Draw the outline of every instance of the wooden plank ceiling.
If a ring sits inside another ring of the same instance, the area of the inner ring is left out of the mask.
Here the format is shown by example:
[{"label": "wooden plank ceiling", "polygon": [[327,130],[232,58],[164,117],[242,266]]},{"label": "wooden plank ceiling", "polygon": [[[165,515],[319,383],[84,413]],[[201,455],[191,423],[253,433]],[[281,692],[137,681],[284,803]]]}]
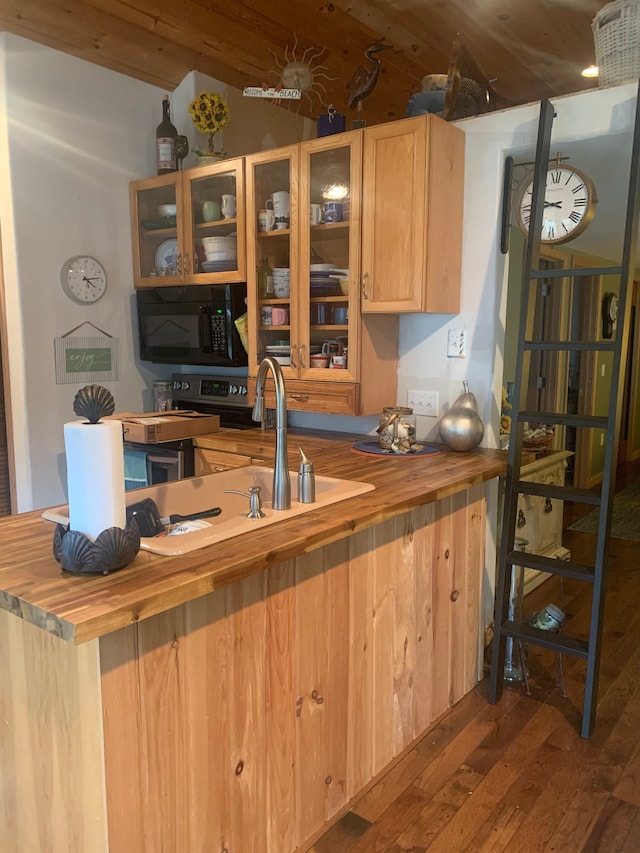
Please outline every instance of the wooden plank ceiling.
[{"label": "wooden plank ceiling", "polygon": [[468,50],[488,79],[494,78],[498,93],[516,104],[591,88],[596,84],[581,77],[580,70],[595,61],[591,22],[603,3],[599,0],[332,0],[101,0],[1,0],[0,28],[18,35],[172,91],[191,70],[197,70],[235,87],[279,84],[282,69],[289,61],[302,60],[315,71],[311,93],[289,107],[314,118],[331,103],[350,120],[356,113],[347,106],[348,84],[357,68],[368,64],[362,52],[372,41],[383,38],[392,48],[380,53],[381,72],[373,93],[363,103],[363,116],[371,125],[403,117],[409,95],[420,90],[421,77],[430,73],[446,73],[454,38],[460,33]]}]

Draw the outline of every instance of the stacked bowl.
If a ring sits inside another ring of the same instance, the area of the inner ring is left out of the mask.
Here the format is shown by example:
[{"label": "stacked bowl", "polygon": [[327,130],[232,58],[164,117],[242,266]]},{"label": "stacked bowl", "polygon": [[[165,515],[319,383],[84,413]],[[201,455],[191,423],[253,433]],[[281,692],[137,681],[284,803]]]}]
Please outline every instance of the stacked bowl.
[{"label": "stacked bowl", "polygon": [[203,270],[211,272],[214,271],[233,269],[237,262],[237,238],[235,234],[227,236],[212,236],[202,237],[202,244],[207,261],[202,263]]}]

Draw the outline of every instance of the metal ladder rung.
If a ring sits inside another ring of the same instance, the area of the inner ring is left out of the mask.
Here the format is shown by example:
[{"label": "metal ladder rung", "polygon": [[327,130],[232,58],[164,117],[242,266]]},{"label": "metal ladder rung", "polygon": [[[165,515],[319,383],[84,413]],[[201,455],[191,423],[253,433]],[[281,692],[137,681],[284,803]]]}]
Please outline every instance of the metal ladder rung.
[{"label": "metal ladder rung", "polygon": [[564,653],[583,659],[588,657],[589,646],[587,641],[557,633],[532,627],[526,623],[508,621],[502,625],[501,634],[524,643],[550,649],[560,653]]},{"label": "metal ladder rung", "polygon": [[521,411],[516,415],[517,422],[524,422],[553,424],[580,427],[607,429],[609,423],[608,417],[604,416],[572,414],[547,412],[525,411]]},{"label": "metal ladder rung", "polygon": [[533,279],[569,278],[568,277],[576,278],[589,276],[620,275],[623,269],[621,265],[616,265],[608,267],[580,268],[567,268],[543,270],[532,270],[529,278]]},{"label": "metal ladder rung", "polygon": [[530,351],[549,351],[554,352],[558,351],[579,352],[615,352],[616,342],[609,340],[583,341],[538,341],[528,340],[523,342],[523,349]]},{"label": "metal ladder rung", "polygon": [[519,550],[510,552],[507,556],[507,561],[511,564],[542,571],[557,576],[567,577],[592,583],[596,577],[594,567],[558,558],[552,558],[532,553],[524,552]]},{"label": "metal ladder rung", "polygon": [[551,484],[537,483],[533,481],[521,480],[513,484],[512,493],[522,494],[566,500],[597,506],[601,505],[601,498],[599,494],[589,490]]}]

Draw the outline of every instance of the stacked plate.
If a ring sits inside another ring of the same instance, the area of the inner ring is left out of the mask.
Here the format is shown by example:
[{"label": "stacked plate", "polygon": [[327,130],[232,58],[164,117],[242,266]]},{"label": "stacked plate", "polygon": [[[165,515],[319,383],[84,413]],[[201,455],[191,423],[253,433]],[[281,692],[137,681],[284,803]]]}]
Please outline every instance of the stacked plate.
[{"label": "stacked plate", "polygon": [[310,266],[310,296],[323,296],[336,295],[340,293],[340,287],[338,279],[331,275],[332,271],[336,269],[336,266],[332,264],[315,264]]}]

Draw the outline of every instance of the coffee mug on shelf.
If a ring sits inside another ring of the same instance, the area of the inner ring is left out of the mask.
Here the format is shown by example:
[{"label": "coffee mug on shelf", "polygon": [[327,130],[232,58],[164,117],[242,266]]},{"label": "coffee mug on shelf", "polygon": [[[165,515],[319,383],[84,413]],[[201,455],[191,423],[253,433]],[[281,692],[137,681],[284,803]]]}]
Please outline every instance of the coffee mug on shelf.
[{"label": "coffee mug on shelf", "polygon": [[287,325],[289,321],[289,312],[287,308],[281,307],[273,307],[271,310],[272,319],[271,321],[273,326]]},{"label": "coffee mug on shelf", "polygon": [[283,229],[289,227],[290,211],[290,195],[288,191],[277,191],[272,194],[271,198],[266,201],[265,206],[267,210],[272,210],[275,217],[276,228]]},{"label": "coffee mug on shelf", "polygon": [[333,313],[334,315],[333,320],[336,325],[346,325],[348,322],[348,308],[345,306],[335,306]]},{"label": "coffee mug on shelf", "polygon": [[273,321],[272,320],[272,314],[273,310],[271,306],[263,306],[261,309],[261,322],[262,326],[271,326]]},{"label": "coffee mug on shelf", "polygon": [[311,203],[310,206],[310,225],[315,225],[322,224],[322,205]]},{"label": "coffee mug on shelf", "polygon": [[343,205],[339,202],[325,202],[323,210],[323,218],[325,223],[339,222],[343,221]]},{"label": "coffee mug on shelf", "polygon": [[226,219],[232,218],[236,216],[236,196],[231,194],[224,194],[222,197],[222,204],[221,208],[223,217]]},{"label": "coffee mug on shelf", "polygon": [[258,211],[258,225],[260,231],[270,231],[274,229],[275,225],[275,216],[272,210],[262,209]]},{"label": "coffee mug on shelf", "polygon": [[207,200],[202,202],[202,217],[205,222],[211,222],[220,220],[222,215],[221,210],[221,206],[219,202],[215,200]]},{"label": "coffee mug on shelf", "polygon": [[335,355],[342,355],[343,351],[343,344],[339,341],[335,339],[328,339],[323,342],[322,347],[322,353],[331,357]]},{"label": "coffee mug on shelf", "polygon": [[330,368],[335,369],[346,369],[346,357],[343,353],[339,355],[332,355],[330,361]]}]

